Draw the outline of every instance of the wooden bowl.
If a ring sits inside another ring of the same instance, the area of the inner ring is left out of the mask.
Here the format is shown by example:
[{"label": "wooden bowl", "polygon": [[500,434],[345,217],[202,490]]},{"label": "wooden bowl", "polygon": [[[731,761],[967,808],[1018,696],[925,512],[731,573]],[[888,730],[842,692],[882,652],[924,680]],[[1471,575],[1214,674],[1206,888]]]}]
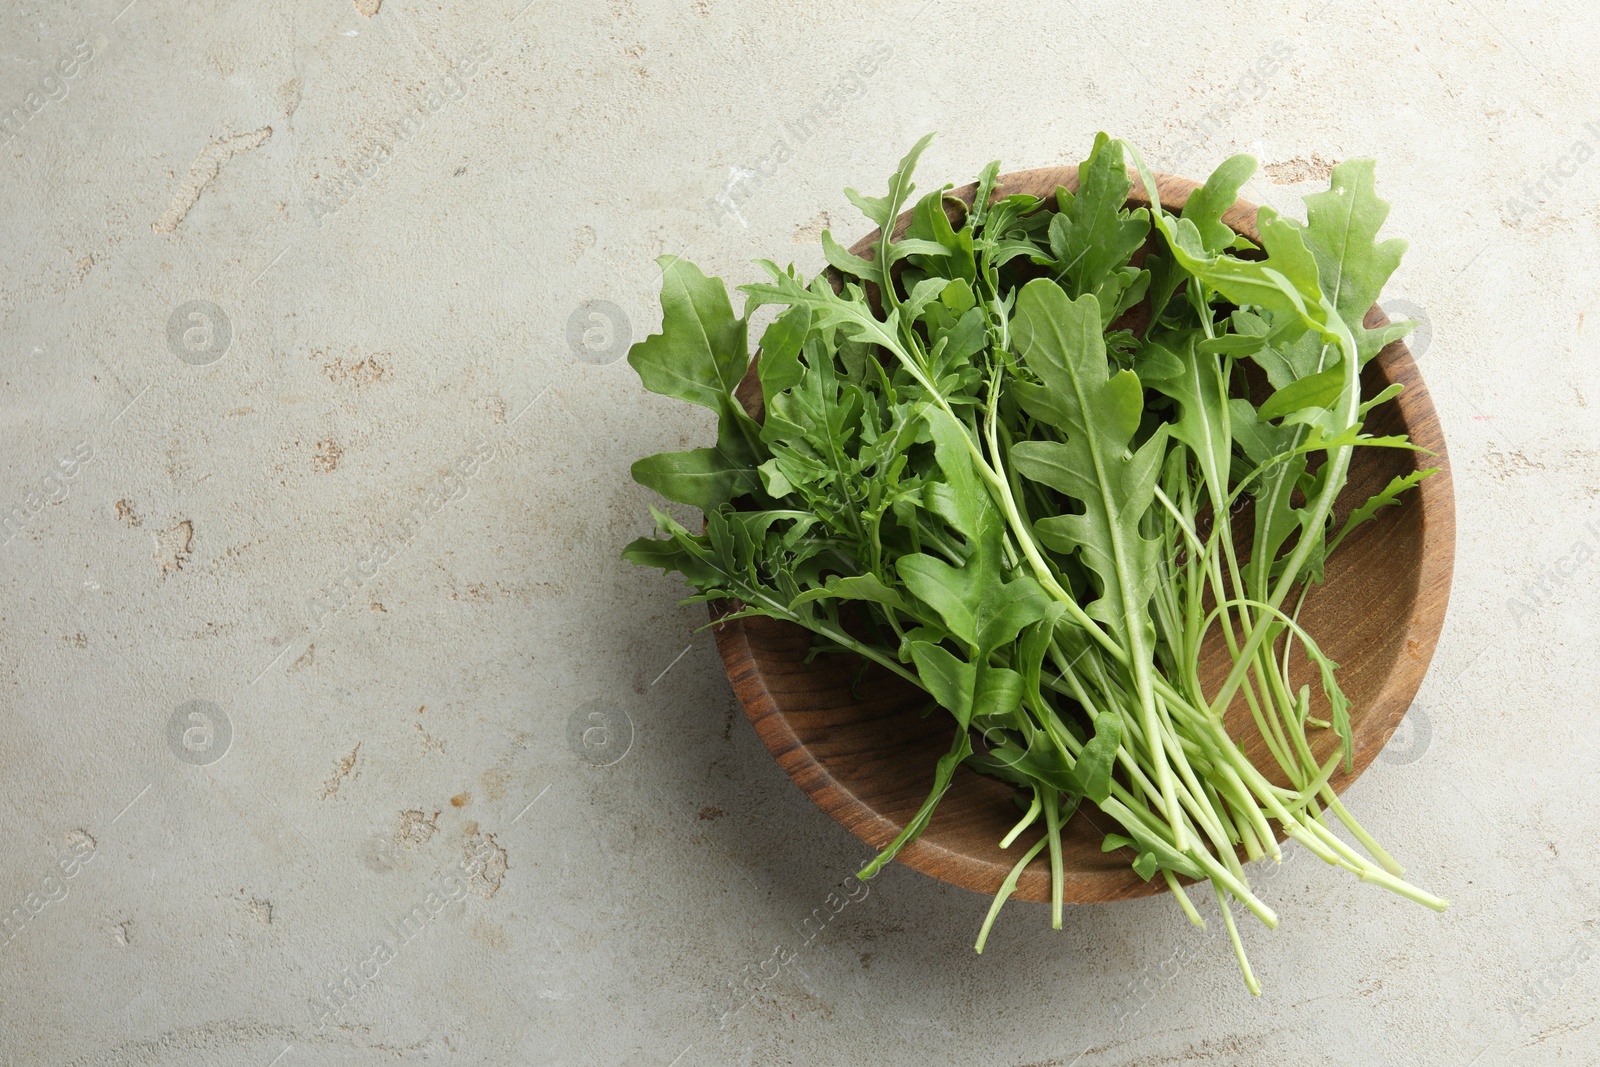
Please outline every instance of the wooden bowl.
[{"label": "wooden bowl", "polygon": [[[1445,442],[1426,386],[1403,342],[1387,346],[1363,371],[1366,396],[1395,381],[1406,387],[1396,400],[1375,409],[1366,431],[1374,434],[1404,433],[1434,456],[1398,449],[1358,448],[1335,513],[1337,522],[1395,476],[1423,466],[1442,468],[1348,537],[1329,561],[1325,582],[1309,596],[1301,621],[1339,667],[1340,682],[1352,702],[1354,771],[1334,776],[1331,786],[1341,792],[1366,768],[1391,736],[1417,693],[1444,621],[1453,565],[1455,504]],[[756,732],[786,772],[820,808],[875,850],[893,840],[930,791],[935,761],[949,748],[954,724],[946,714],[921,715],[927,695],[878,667],[856,685],[859,659],[828,655],[804,662],[812,637],[800,627],[765,619],[742,619],[716,625],[716,638],[729,678]],[[945,882],[993,895],[1034,834],[1003,851],[997,844],[1018,818],[1010,786],[962,767],[921,837],[900,851],[898,861]],[[1130,868],[1131,850],[1101,853],[1101,838],[1116,825],[1091,805],[1084,805],[1064,829],[1065,900],[1079,904],[1129,899],[1164,891],[1162,880],[1142,881]],[[1049,200],[1058,185],[1077,190],[1076,167],[1020,171],[1001,178],[996,195],[1024,192]],[[1279,783],[1285,781],[1239,698],[1229,710],[1227,725],[1256,765]],[[1014,897],[1042,903],[1050,898],[1047,857],[1042,853],[1021,876]],[[1162,175],[1157,187],[1165,208],[1176,213],[1200,183]],[[1202,680],[1214,691],[1229,667],[1225,649],[1215,646],[1202,655]],[[1257,242],[1255,206],[1240,199],[1223,220]],[[1311,743],[1321,761],[1338,746],[1330,730],[1314,730]],[[752,369],[738,395],[753,414],[761,404]],[[1390,321],[1376,304],[1365,317],[1369,329]],[[975,184],[949,194],[971,205]],[[1149,206],[1141,182],[1128,204]],[[851,249],[868,255],[876,230]],[[897,220],[897,234],[910,224],[909,210]]]}]

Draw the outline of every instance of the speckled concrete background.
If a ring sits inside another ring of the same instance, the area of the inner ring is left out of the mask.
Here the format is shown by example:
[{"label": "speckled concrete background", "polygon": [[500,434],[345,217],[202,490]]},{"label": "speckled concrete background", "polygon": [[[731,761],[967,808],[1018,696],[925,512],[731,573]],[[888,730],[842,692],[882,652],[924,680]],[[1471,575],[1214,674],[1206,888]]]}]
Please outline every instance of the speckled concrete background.
[{"label": "speckled concrete background", "polygon": [[[1595,644],[1600,512],[1594,347],[1600,126],[1591,70],[1600,12],[1582,3],[1106,3],[736,5],[724,0],[581,5],[495,0],[466,13],[412,0],[277,4],[86,0],[9,4],[0,16],[0,668],[0,1064],[11,1065],[628,1064],[1453,1064],[1593,1063],[1597,1006]],[[1283,925],[1246,934],[1266,995],[1247,996],[1224,944],[1191,931],[1168,899],[1072,910],[1057,934],[1040,906],[1012,905],[981,959],[969,950],[985,901],[897,867],[843,896],[866,851],[789,784],[737,712],[702,621],[673,580],[619,563],[618,547],[648,528],[647,495],[626,479],[633,457],[703,439],[707,422],[641,390],[620,353],[656,325],[654,255],[678,251],[738,284],[759,254],[819,267],[818,232],[861,233],[841,187],[876,188],[917,135],[939,129],[921,178],[965,182],[993,156],[1015,168],[1077,161],[1101,127],[1139,142],[1159,168],[1198,175],[1239,149],[1268,164],[1246,195],[1292,212],[1334,160],[1374,154],[1393,232],[1414,245],[1391,292],[1428,329],[1417,345],[1453,446],[1461,533],[1452,615],[1411,724],[1350,794],[1368,826],[1454,909],[1438,917],[1298,856],[1265,885]]]}]

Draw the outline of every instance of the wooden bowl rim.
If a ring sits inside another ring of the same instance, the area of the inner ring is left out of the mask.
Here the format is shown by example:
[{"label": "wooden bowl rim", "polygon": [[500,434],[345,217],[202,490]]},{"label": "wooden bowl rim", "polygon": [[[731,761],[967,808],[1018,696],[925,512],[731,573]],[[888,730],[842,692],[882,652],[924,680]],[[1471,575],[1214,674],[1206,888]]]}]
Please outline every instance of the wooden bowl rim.
[{"label": "wooden bowl rim", "polygon": [[[1331,784],[1340,793],[1364,772],[1395,731],[1417,694],[1437,644],[1447,610],[1454,558],[1454,495],[1448,454],[1436,410],[1409,349],[1396,340],[1374,358],[1387,380],[1406,385],[1394,402],[1413,442],[1435,453],[1427,463],[1440,469],[1414,489],[1422,530],[1421,564],[1414,577],[1417,594],[1411,602],[1423,610],[1412,617],[1407,652],[1396,656],[1369,706],[1352,714],[1355,748],[1352,772],[1337,774]],[[758,736],[789,777],[828,815],[875,851],[890,843],[903,827],[858,797],[811,754],[782,714],[755,661],[743,620],[715,623],[714,634],[729,678]],[[1010,868],[948,847],[924,836],[903,848],[896,861],[949,884],[988,894],[995,893]],[[1138,898],[1166,891],[1160,880],[1145,882],[1130,870],[1085,873],[1066,882],[1067,903],[1097,903]],[[1029,191],[1046,199],[1059,185],[1077,191],[1077,166],[1018,170],[998,177],[993,197]],[[1157,192],[1168,211],[1179,212],[1202,182],[1157,173]],[[1221,217],[1230,227],[1259,244],[1258,206],[1241,198]],[[870,256],[879,232],[876,228],[850,247],[853,254]],[[945,192],[970,207],[976,195],[976,182]],[[1127,204],[1148,207],[1150,200],[1136,175]],[[1390,322],[1376,303],[1364,319],[1370,329]],[[1043,899],[1022,880],[1013,899]],[[903,233],[911,221],[910,208],[896,218],[896,234]],[[1438,590],[1430,599],[1421,595],[1424,590]],[[753,385],[753,364],[745,385]],[[1029,869],[1045,862],[1041,855]]]}]

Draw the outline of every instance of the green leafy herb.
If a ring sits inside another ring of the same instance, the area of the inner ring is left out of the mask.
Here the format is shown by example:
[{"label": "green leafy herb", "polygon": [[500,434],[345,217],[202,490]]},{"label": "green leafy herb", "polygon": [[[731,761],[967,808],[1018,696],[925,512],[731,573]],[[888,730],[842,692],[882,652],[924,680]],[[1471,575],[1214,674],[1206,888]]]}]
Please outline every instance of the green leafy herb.
[{"label": "green leafy herb", "polygon": [[[1376,196],[1370,161],[1341,163],[1300,224],[1261,208],[1259,248],[1222,221],[1256,161],[1232,157],[1173,216],[1156,199],[1153,178],[1132,146],[1098,135],[1076,185],[1048,201],[999,189],[997,163],[984,168],[970,205],[941,188],[913,201],[912,172],[931,135],[906,154],[881,197],[846,192],[880,232],[866,255],[822,237],[829,273],[811,280],[763,261],[768,280],[745,285],[745,316],[736,318],[724,285],[676,257],[663,258],[663,326],[628,355],[646,388],[716,412],[715,445],[640,459],[633,477],[672,501],[702,509],[703,534],[654,510],[659,537],[634,541],[626,558],[683,574],[698,601],[722,601],[734,616],[763,615],[809,629],[819,651],[848,652],[924,691],[954,720],[953,737],[922,808],[861,875],[870,875],[923,830],[960,764],[1013,785],[1023,816],[1001,845],[1035,833],[981,924],[978,951],[1025,867],[1043,852],[1052,872],[1055,926],[1061,925],[1063,826],[1081,804],[1114,822],[1105,850],[1129,849],[1138,876],[1162,879],[1196,922],[1179,877],[1211,881],[1248,987],[1258,992],[1230,908],[1237,902],[1272,927],[1277,915],[1251,891],[1241,859],[1279,858],[1279,831],[1331,864],[1435,909],[1446,902],[1412,886],[1339,801],[1328,780],[1352,755],[1350,709],[1333,664],[1298,620],[1299,607],[1343,538],[1433,472],[1421,469],[1396,478],[1332,530],[1332,512],[1356,448],[1414,446],[1361,432],[1368,413],[1399,390],[1362,397],[1359,368],[1408,324],[1367,331],[1361,320],[1398,263],[1404,244],[1376,239],[1388,209]],[[762,336],[759,422],[733,395],[749,366],[747,316],[766,304],[783,309]],[[1221,714],[1239,696],[1278,766],[1275,778],[1247,761]],[[1232,658],[1226,681],[1208,692],[1198,675],[1201,645],[1215,630]],[[1254,506],[1248,543],[1235,544],[1232,514],[1246,499]],[[1319,761],[1310,742],[1316,730],[1333,731],[1340,751]],[[1247,385],[1246,362],[1271,384],[1258,404]],[[1329,811],[1349,828],[1365,855],[1326,828]],[[1131,163],[1152,206],[1129,207]],[[1310,671],[1329,708],[1325,719],[1312,717]]]}]

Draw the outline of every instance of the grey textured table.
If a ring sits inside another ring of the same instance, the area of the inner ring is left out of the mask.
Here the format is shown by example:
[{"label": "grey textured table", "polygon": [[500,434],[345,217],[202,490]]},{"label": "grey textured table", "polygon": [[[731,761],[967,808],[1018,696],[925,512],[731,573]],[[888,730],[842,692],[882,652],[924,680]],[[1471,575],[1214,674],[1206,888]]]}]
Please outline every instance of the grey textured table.
[{"label": "grey textured table", "polygon": [[[494,2],[458,13],[408,0],[276,5],[88,0],[10,5],[0,16],[0,787],[0,1065],[99,1065],[962,1063],[992,1065],[1593,1063],[1596,1013],[1595,610],[1600,513],[1594,354],[1600,127],[1590,70],[1600,11],[1589,5],[1232,3],[812,4]],[[1393,233],[1413,240],[1390,296],[1427,324],[1416,345],[1453,447],[1460,537],[1452,614],[1411,724],[1349,796],[1369,828],[1453,909],[1435,916],[1298,855],[1264,885],[1283,925],[1245,931],[1265,996],[1246,995],[1224,941],[1194,932],[1167,898],[1070,910],[1059,934],[1038,905],[1009,907],[982,958],[970,950],[986,901],[896,866],[863,888],[848,881],[867,850],[808,803],[756,742],[676,581],[620,563],[617,549],[648,528],[647,495],[626,478],[633,457],[704,440],[710,423],[641,389],[620,354],[657,324],[654,256],[681,252],[735,284],[755,278],[754,256],[820,267],[819,232],[862,233],[842,187],[876,191],[908,145],[937,128],[921,185],[968,181],[993,156],[1012,168],[1076,162],[1102,127],[1141,144],[1158,168],[1200,176],[1236,150],[1267,164],[1245,194],[1292,213],[1339,159],[1373,154]]]}]

